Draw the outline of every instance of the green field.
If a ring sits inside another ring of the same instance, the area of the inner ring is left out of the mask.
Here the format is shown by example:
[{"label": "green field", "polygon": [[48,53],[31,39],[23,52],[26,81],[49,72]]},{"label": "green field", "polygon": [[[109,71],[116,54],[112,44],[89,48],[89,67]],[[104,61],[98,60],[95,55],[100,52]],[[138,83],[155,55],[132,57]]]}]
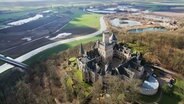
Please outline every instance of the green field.
[{"label": "green field", "polygon": [[9,23],[9,22],[23,19],[31,17],[30,16],[30,14],[35,14],[35,15],[43,10],[39,9],[31,8],[28,9],[29,8],[22,10],[7,11],[7,13],[0,13],[0,28],[2,28],[6,27],[7,23]]},{"label": "green field", "polygon": [[[160,104],[179,104],[180,101],[181,102],[182,99],[184,99],[184,81],[181,79],[177,79],[175,86],[172,88],[168,88],[167,85],[166,85],[161,88],[164,90],[163,95],[159,103]],[[184,104],[182,103],[180,103],[180,104]]]},{"label": "green field", "polygon": [[0,21],[4,21],[9,20],[20,18],[26,16],[28,12],[26,11],[24,12],[17,12],[5,14],[1,14],[0,19]]},{"label": "green field", "polygon": [[181,102],[183,98],[184,100],[184,80],[178,79],[177,79],[176,83],[173,88],[169,88],[167,84],[166,85],[166,82],[164,86],[160,86],[163,88],[160,88],[157,94],[152,96],[147,96],[141,95],[141,101],[142,103],[140,104],[148,104],[148,103],[150,104],[156,102],[158,103],[156,104],[184,104],[182,103]]},{"label": "green field", "polygon": [[[61,16],[68,16],[70,18],[75,18],[81,16],[83,13],[84,15],[84,12],[78,8],[74,8],[70,7],[71,8],[65,7],[59,7],[55,8],[57,7],[53,8],[48,7],[46,8],[28,8],[23,10],[11,11],[10,11],[6,13],[1,13],[0,16],[1,14],[0,19],[0,28],[2,28],[6,26],[6,24],[10,22],[10,21],[14,21],[23,19],[28,18],[32,15],[35,15],[42,12],[46,10],[52,10],[54,12],[58,12],[58,13],[54,15]],[[50,15],[52,15],[55,13],[50,13]]]},{"label": "green field", "polygon": [[84,14],[76,18],[71,21],[70,22],[64,29],[80,28],[86,27],[98,29],[100,26],[99,20],[101,16],[102,15],[90,13],[86,13],[88,14]]}]

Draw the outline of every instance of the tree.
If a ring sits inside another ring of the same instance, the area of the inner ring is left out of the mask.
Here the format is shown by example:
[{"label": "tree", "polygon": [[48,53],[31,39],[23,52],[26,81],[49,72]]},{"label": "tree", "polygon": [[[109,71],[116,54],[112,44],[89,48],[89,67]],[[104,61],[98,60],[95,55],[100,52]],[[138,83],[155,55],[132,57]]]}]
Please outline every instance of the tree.
[{"label": "tree", "polygon": [[16,97],[18,104],[37,104],[36,97],[33,93],[29,86],[29,84],[27,84],[22,81],[20,81],[16,86],[17,90],[16,95]]},{"label": "tree", "polygon": [[107,85],[106,94],[105,98],[106,98],[105,100],[107,104],[123,104],[127,101],[125,101],[124,86],[124,81],[118,77],[116,76],[108,75],[105,77],[105,81],[107,82],[105,82]]},{"label": "tree", "polygon": [[178,103],[180,104],[184,104],[184,98]]},{"label": "tree", "polygon": [[134,79],[127,81],[120,78],[117,76],[107,75],[103,77],[103,83],[99,80],[93,84],[92,97],[92,98],[91,102],[95,104],[98,103],[98,104],[102,103],[109,104],[124,104],[128,102],[130,102],[132,103],[137,101],[139,97],[139,86],[140,84],[138,80],[134,80]]},{"label": "tree", "polygon": [[139,95],[140,91],[140,86],[139,88],[140,84],[140,81],[136,79],[131,79],[131,80],[124,82],[124,86],[125,96],[126,101],[133,103],[137,101],[138,100],[140,96],[139,97],[140,93]]},{"label": "tree", "polygon": [[92,97],[90,102],[93,104],[99,104],[101,101],[100,102],[101,98],[100,100],[102,94],[103,94],[102,86],[103,87],[101,80],[98,80],[94,83],[93,84],[91,95]]}]

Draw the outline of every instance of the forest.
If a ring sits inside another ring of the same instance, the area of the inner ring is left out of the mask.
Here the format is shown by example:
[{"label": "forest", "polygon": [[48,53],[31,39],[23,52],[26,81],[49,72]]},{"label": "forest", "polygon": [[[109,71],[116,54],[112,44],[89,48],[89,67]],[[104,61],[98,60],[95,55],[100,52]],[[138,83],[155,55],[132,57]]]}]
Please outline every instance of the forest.
[{"label": "forest", "polygon": [[118,34],[118,39],[123,42],[128,44],[132,49],[133,51],[140,52],[144,54],[144,59],[149,63],[156,65],[158,65],[166,69],[174,71],[180,73],[184,75],[184,33],[184,29],[181,29],[176,31],[160,32],[146,32],[138,34],[132,34],[124,32],[118,32],[114,31]]},{"label": "forest", "polygon": [[[98,81],[92,84],[86,83],[82,80],[82,76],[81,72],[77,68],[76,62],[68,64],[68,60],[73,57],[77,57],[78,55],[79,46],[66,50],[52,56],[45,60],[41,62],[32,64],[32,68],[24,74],[17,73],[5,78],[1,79],[0,102],[2,104],[12,104],[13,101],[16,104],[59,104],[64,103],[87,104],[94,104],[98,103],[113,104],[123,104],[128,102],[132,103],[137,102],[140,97],[138,93],[139,91],[138,87],[140,84],[140,80],[132,80],[127,82],[120,79],[116,77],[110,76],[104,77],[108,85],[108,88],[105,87]],[[146,63],[160,66],[164,68],[184,75],[184,34],[184,29],[176,31],[172,32],[149,32],[138,34],[132,34],[124,32],[118,32],[114,31],[118,38],[118,41],[128,45],[132,50],[134,52],[142,52]],[[90,50],[94,43],[92,42],[84,45],[85,50]]]}]

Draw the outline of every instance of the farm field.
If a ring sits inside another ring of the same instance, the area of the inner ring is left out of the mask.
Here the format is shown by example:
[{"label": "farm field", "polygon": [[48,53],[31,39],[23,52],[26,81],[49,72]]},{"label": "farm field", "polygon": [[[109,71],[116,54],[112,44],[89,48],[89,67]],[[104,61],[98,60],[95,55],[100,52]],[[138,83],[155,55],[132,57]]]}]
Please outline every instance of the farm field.
[{"label": "farm field", "polygon": [[64,27],[62,31],[64,32],[68,32],[73,34],[76,35],[86,34],[94,32],[98,30],[100,26],[99,20],[101,16],[102,15],[90,13],[87,13],[82,15],[76,17],[76,18],[69,22],[69,24]]},{"label": "farm field", "polygon": [[[2,20],[7,18],[5,17],[14,17],[11,15],[15,15],[15,18],[11,19],[5,22],[7,23],[26,18],[28,18],[28,16],[33,16],[39,13],[40,14],[41,12],[43,16],[44,17],[37,20],[29,22],[19,26],[14,26],[0,30],[0,37],[1,35],[0,44],[0,53],[11,57],[15,58],[30,51],[34,49],[61,39],[52,40],[48,39],[57,36],[58,34],[67,32],[68,33],[72,33],[72,35],[62,39],[70,38],[88,34],[92,33],[98,30],[100,23],[99,25],[99,20],[101,15],[95,14],[89,14],[77,8],[57,7],[59,8],[55,8],[49,9],[51,8],[44,9],[40,9],[30,13],[26,13],[22,11],[21,12],[20,14],[18,11],[18,14],[14,13],[9,15],[2,15],[4,16],[0,18]],[[50,10],[53,12],[45,13],[43,15],[43,11],[47,11]],[[32,39],[29,41],[24,40],[24,38]],[[11,43],[13,42],[14,44]]]},{"label": "farm field", "polygon": [[64,29],[78,28],[81,27],[88,27],[98,29],[100,27],[99,20],[99,18],[102,16],[99,14],[88,13],[83,15],[79,17],[78,17],[71,21],[69,23]]}]

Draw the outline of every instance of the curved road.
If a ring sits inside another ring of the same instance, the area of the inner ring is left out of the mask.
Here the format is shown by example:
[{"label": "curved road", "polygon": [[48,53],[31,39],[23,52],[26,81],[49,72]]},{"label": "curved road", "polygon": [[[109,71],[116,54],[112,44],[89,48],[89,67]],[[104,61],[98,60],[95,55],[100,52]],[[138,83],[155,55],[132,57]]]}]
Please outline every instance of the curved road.
[{"label": "curved road", "polygon": [[[64,40],[59,41],[43,46],[33,50],[15,59],[14,60],[18,62],[22,62],[41,52],[50,48],[66,43],[78,40],[85,39],[92,37],[93,37],[100,34],[107,29],[106,22],[105,24],[104,17],[101,17],[100,20],[100,28],[97,32],[83,36],[81,36],[76,38],[72,38]],[[13,66],[8,64],[4,64],[0,66],[0,73],[1,73],[9,69],[15,67]]]}]

